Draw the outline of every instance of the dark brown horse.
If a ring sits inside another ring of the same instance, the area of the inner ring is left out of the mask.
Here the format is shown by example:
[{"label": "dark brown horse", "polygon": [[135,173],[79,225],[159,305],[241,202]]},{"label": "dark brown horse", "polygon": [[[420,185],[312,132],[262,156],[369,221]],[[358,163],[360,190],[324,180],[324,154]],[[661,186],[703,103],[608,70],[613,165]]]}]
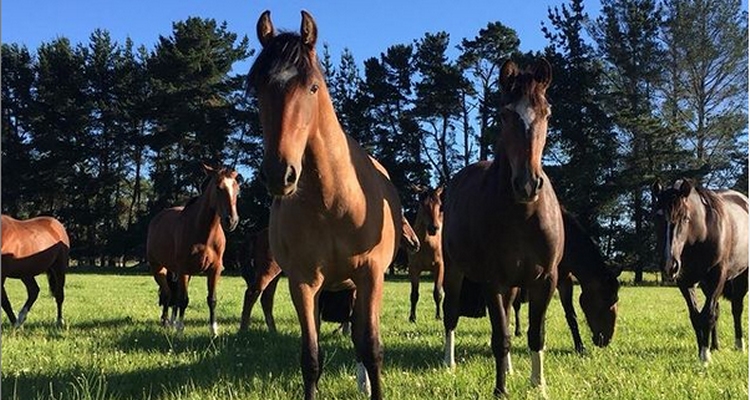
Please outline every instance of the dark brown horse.
[{"label": "dark brown horse", "polygon": [[434,285],[433,290],[433,297],[435,304],[435,318],[440,319],[440,308],[443,296],[443,274],[444,270],[442,250],[442,224],[443,216],[441,196],[443,191],[442,186],[435,189],[419,188],[419,205],[414,224],[414,230],[420,242],[420,250],[409,255],[409,263],[408,267],[411,286],[411,293],[410,298],[411,306],[409,320],[416,323],[416,308],[419,297],[419,279],[422,271],[430,271],[433,276]]},{"label": "dark brown horse", "polygon": [[[580,304],[592,333],[592,340],[596,346],[605,347],[610,343],[615,332],[619,284],[617,277],[622,270],[610,267],[606,264],[599,248],[576,218],[569,212],[563,208],[562,213],[565,235],[565,243],[563,256],[558,267],[558,280],[557,287],[565,316],[573,338],[574,346],[577,352],[583,353],[585,349],[579,331],[573,299],[573,276],[581,286]],[[521,289],[513,301],[513,307],[515,311],[515,336],[521,336],[520,314],[521,301],[525,301],[525,290]]]},{"label": "dark brown horse", "polygon": [[[59,221],[51,217],[39,217],[26,220],[18,220],[4,214],[1,218],[2,239],[1,243],[2,263],[2,306],[11,324],[17,327],[22,325],[38,296],[40,289],[35,278],[38,274],[47,273],[49,288],[56,301],[57,307],[57,324],[61,327],[64,323],[62,310],[64,299],[65,276],[69,261],[70,241],[65,229]],[[21,279],[27,290],[27,300],[16,318],[6,292],[4,285],[6,278]]]},{"label": "dark brown horse", "polygon": [[[719,298],[723,293],[731,302],[735,333],[735,348],[743,349],[742,318],[743,302],[748,289],[748,198],[737,191],[713,191],[695,186],[687,180],[679,179],[664,190],[658,182],[653,187],[655,224],[658,250],[660,254],[663,275],[668,279],[675,280],[688,306],[689,314],[696,336],[700,360],[704,363],[710,362],[711,349],[719,349],[716,334],[716,324],[719,312]],[[703,306],[699,311],[695,290],[698,283],[707,298]],[[713,339],[709,350],[709,338]]]},{"label": "dark brown horse", "polygon": [[382,349],[379,336],[379,319],[385,270],[394,257],[401,235],[401,206],[396,189],[361,147],[343,132],[335,114],[315,50],[317,27],[312,17],[303,10],[300,33],[275,33],[269,11],[265,11],[258,20],[256,33],[263,48],[250,70],[248,88],[257,95],[264,138],[263,175],[270,193],[274,196],[269,220],[269,243],[275,258],[288,277],[291,295],[301,326],[301,359],[305,398],[314,399],[322,364],[318,340],[320,319],[318,299],[323,288],[335,289],[348,280],[354,283],[357,292],[353,315],[352,338],[358,363],[358,381],[363,392],[370,390],[372,399],[381,399]]},{"label": "dark brown horse", "polygon": [[464,290],[468,294],[480,292],[488,308],[492,329],[491,346],[496,365],[495,395],[506,394],[505,377],[509,359],[510,336],[503,300],[514,286],[527,287],[530,306],[528,338],[528,346],[531,351],[531,381],[534,386],[545,386],[543,371],[544,325],[546,311],[556,286],[558,274],[557,267],[563,253],[564,233],[560,209],[554,190],[542,168],[542,155],[547,133],[547,122],[551,111],[545,93],[551,81],[551,67],[546,60],[540,59],[529,69],[521,72],[513,61],[506,61],[501,70],[501,129],[496,146],[494,162],[480,161],[461,170],[452,180],[447,188],[444,209],[443,246],[445,265],[444,299],[445,363],[451,368],[455,366],[454,333],[462,307],[462,287],[477,286],[477,290]]},{"label": "dark brown horse", "polygon": [[[233,231],[239,222],[236,205],[239,188],[237,181],[237,172],[228,168],[215,168],[203,165],[206,176],[199,196],[192,199],[183,207],[175,207],[163,210],[151,220],[148,230],[146,256],[153,275],[160,288],[160,303],[163,307],[161,319],[163,325],[174,324],[179,332],[184,328],[184,312],[189,302],[188,293],[188,283],[190,276],[202,273],[207,275],[209,318],[209,328],[212,335],[218,335],[218,326],[215,315],[216,297],[216,287],[223,269],[223,258],[226,242],[224,230]],[[170,287],[167,280],[167,270],[177,275],[178,280],[176,294]],[[172,320],[168,320],[168,309],[170,305],[174,306]],[[177,309],[179,312],[179,319],[175,321]]]}]

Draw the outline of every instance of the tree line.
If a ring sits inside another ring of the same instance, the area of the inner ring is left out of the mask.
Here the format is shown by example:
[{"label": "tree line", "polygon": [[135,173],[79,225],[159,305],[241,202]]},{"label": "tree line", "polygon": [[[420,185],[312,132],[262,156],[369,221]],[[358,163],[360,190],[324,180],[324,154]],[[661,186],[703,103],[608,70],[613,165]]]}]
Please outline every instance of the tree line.
[{"label": "tree line", "polygon": [[[499,128],[499,69],[509,57],[522,64],[543,56],[552,64],[553,82],[547,94],[553,106],[544,163],[562,204],[579,217],[611,260],[640,272],[655,265],[649,187],[656,178],[665,181],[685,175],[710,188],[732,187],[746,193],[748,184],[747,152],[748,18],[739,0],[603,0],[597,18],[590,18],[582,0],[569,0],[549,10],[540,27],[549,44],[544,49],[523,53],[515,30],[496,20],[479,29],[475,37],[453,40],[447,32],[427,32],[422,37],[391,46],[360,64],[348,48],[335,60],[325,44],[319,54],[340,124],[388,169],[410,217],[417,203],[410,185],[443,184],[463,166],[491,156]],[[131,42],[118,43],[103,29],[92,32],[87,43],[74,44],[62,36],[33,50],[15,43],[2,44],[2,212],[21,218],[45,214],[57,216],[71,233],[73,257],[83,264],[112,265],[143,258],[147,222],[158,211],[197,195],[202,177],[200,162],[229,164],[243,173],[239,209],[242,220],[239,232],[229,236],[227,266],[242,261],[246,235],[260,229],[267,222],[269,198],[256,173],[262,157],[262,135],[254,98],[245,94],[246,71],[234,72],[233,65],[251,59],[256,52],[249,39],[228,30],[226,23],[194,17],[173,24],[170,36],[160,36],[153,50]]]}]

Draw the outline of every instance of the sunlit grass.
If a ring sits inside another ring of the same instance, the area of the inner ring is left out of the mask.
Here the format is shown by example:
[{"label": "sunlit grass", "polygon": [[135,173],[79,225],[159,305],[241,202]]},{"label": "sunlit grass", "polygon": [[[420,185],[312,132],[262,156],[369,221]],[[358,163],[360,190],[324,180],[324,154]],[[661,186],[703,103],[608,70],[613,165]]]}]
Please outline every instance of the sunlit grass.
[{"label": "sunlit grass", "polygon": [[[181,337],[159,327],[155,282],[147,275],[69,274],[65,305],[66,329],[55,328],[55,307],[42,276],[38,279],[44,290],[21,330],[12,329],[4,317],[2,327],[2,399],[291,399],[303,397],[299,364],[299,330],[285,282],[279,285],[275,312],[279,333],[271,334],[265,330],[259,304],[253,312],[253,323],[249,332],[237,335],[244,283],[239,277],[224,277],[219,285],[217,310],[221,333],[217,339],[209,338],[205,277],[195,277],[191,283],[191,302],[186,315],[187,328]],[[713,363],[707,368],[700,366],[685,305],[676,287],[640,287],[624,286],[620,294],[620,315],[615,339],[608,349],[594,348],[584,321],[580,320],[588,352],[584,357],[575,354],[559,301],[555,298],[548,313],[545,369],[550,399],[740,399],[748,397],[748,352],[734,352],[730,305],[722,299],[719,337],[723,349],[713,354]],[[408,323],[409,284],[404,281],[387,282],[380,331],[385,348],[384,397],[394,399],[456,399],[491,398],[495,367],[489,347],[489,321],[461,318],[457,332],[457,369],[453,373],[442,367],[443,322],[434,320],[430,283],[425,279],[418,311],[418,324]],[[364,398],[356,389],[353,351],[349,339],[334,332],[335,324],[324,324],[321,331],[325,360],[319,394],[322,399]],[[537,398],[541,393],[529,386],[530,362],[525,337],[514,339],[512,346],[514,372],[507,380],[512,398]],[[9,280],[5,284],[17,312],[25,299],[25,291],[19,281]]]}]

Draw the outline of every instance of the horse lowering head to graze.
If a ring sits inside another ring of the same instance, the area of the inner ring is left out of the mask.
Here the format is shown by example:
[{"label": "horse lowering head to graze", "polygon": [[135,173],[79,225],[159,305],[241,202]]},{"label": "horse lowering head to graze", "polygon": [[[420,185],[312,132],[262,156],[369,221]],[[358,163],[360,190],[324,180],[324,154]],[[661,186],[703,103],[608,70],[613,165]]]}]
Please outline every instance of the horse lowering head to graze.
[{"label": "horse lowering head to graze", "polygon": [[551,67],[546,60],[540,59],[523,71],[513,61],[507,61],[501,69],[500,82],[502,88],[500,97],[501,127],[493,161],[483,161],[464,167],[449,183],[445,194],[443,236],[443,255],[445,263],[444,298],[445,363],[452,368],[455,364],[454,333],[460,315],[479,316],[484,308],[480,302],[486,302],[492,327],[492,349],[496,364],[495,395],[505,394],[505,374],[510,368],[510,343],[504,303],[513,287],[524,287],[528,290],[530,303],[528,341],[532,362],[531,381],[534,386],[545,386],[543,369],[544,329],[545,314],[557,282],[557,267],[563,254],[564,234],[561,212],[554,190],[542,168],[542,154],[546,139],[550,108],[546,95],[551,79]]},{"label": "horse lowering head to graze", "polygon": [[[154,277],[160,288],[160,304],[163,308],[161,319],[163,325],[174,324],[180,332],[183,328],[184,312],[189,302],[187,289],[190,276],[202,273],[207,273],[208,283],[209,327],[212,335],[217,335],[218,331],[215,315],[216,298],[215,290],[223,268],[223,255],[226,245],[225,230],[232,232],[240,221],[237,211],[237,196],[239,192],[238,174],[234,169],[223,167],[213,167],[202,164],[205,178],[201,186],[201,194],[193,198],[183,207],[173,207],[159,212],[151,221],[148,229],[146,257]],[[176,274],[178,279],[176,292],[170,288],[167,279],[167,270]],[[171,321],[166,317],[170,306],[174,307]],[[176,315],[179,310],[179,320],[175,321]]]},{"label": "horse lowering head to graze", "polygon": [[[36,300],[40,291],[35,276],[43,273],[47,274],[50,290],[55,298],[57,306],[57,325],[64,326],[63,311],[65,276],[69,261],[70,242],[66,230],[59,221],[51,217],[38,217],[26,220],[18,220],[3,213],[1,222],[2,236],[0,244],[2,248],[2,267],[0,271],[2,278],[2,306],[11,324],[17,327],[22,325]],[[27,290],[27,300],[16,318],[6,292],[4,285],[6,278],[21,279]]]},{"label": "horse lowering head to graze", "polygon": [[[722,293],[731,300],[735,331],[735,348],[743,349],[742,318],[743,301],[748,288],[748,197],[733,190],[714,191],[699,187],[686,179],[678,179],[664,189],[658,181],[652,187],[654,204],[653,211],[657,242],[663,274],[667,279],[675,280],[688,306],[690,317],[696,336],[700,361],[707,364],[710,360],[710,351],[718,348],[716,333],[716,324],[718,317],[718,299]],[[698,283],[706,296],[706,301],[702,310],[698,310],[694,288]],[[709,337],[712,343],[709,349]]]},{"label": "horse lowering head to graze", "polygon": [[343,132],[336,116],[315,49],[318,37],[317,25],[310,14],[302,10],[300,33],[276,33],[268,10],[259,17],[256,28],[257,36],[262,48],[248,73],[248,91],[257,97],[263,134],[264,153],[261,170],[266,186],[273,197],[269,221],[269,244],[276,260],[287,275],[293,302],[301,325],[302,347],[301,361],[305,398],[313,399],[323,364],[318,342],[320,315],[317,311],[322,289],[339,290],[347,282],[353,282],[357,290],[353,313],[352,336],[358,363],[358,382],[362,390],[369,391],[373,399],[381,398],[382,349],[379,336],[379,319],[385,270],[393,258],[402,235],[402,213],[397,191],[381,168],[354,140]]}]

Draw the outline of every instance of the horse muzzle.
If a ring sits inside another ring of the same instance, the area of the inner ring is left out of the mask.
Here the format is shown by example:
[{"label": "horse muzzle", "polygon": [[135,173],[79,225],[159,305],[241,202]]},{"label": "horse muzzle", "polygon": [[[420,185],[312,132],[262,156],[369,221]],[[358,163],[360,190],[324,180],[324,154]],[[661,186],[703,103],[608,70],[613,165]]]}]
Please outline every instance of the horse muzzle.
[{"label": "horse muzzle", "polygon": [[666,279],[673,281],[678,277],[680,270],[681,266],[681,262],[673,257],[667,261],[664,266],[663,272]]},{"label": "horse muzzle", "polygon": [[265,184],[270,194],[277,197],[283,197],[291,195],[296,191],[300,168],[280,161],[272,161],[264,160],[261,170],[261,179]]},{"label": "horse muzzle", "polygon": [[227,216],[221,219],[221,221],[222,227],[225,231],[230,232],[234,231],[238,225],[239,221],[239,217],[235,215],[236,216]]},{"label": "horse muzzle", "polygon": [[516,200],[520,203],[532,203],[538,200],[540,192],[544,183],[544,178],[541,176],[530,176],[528,177],[518,177],[513,179],[512,184],[513,192]]}]

